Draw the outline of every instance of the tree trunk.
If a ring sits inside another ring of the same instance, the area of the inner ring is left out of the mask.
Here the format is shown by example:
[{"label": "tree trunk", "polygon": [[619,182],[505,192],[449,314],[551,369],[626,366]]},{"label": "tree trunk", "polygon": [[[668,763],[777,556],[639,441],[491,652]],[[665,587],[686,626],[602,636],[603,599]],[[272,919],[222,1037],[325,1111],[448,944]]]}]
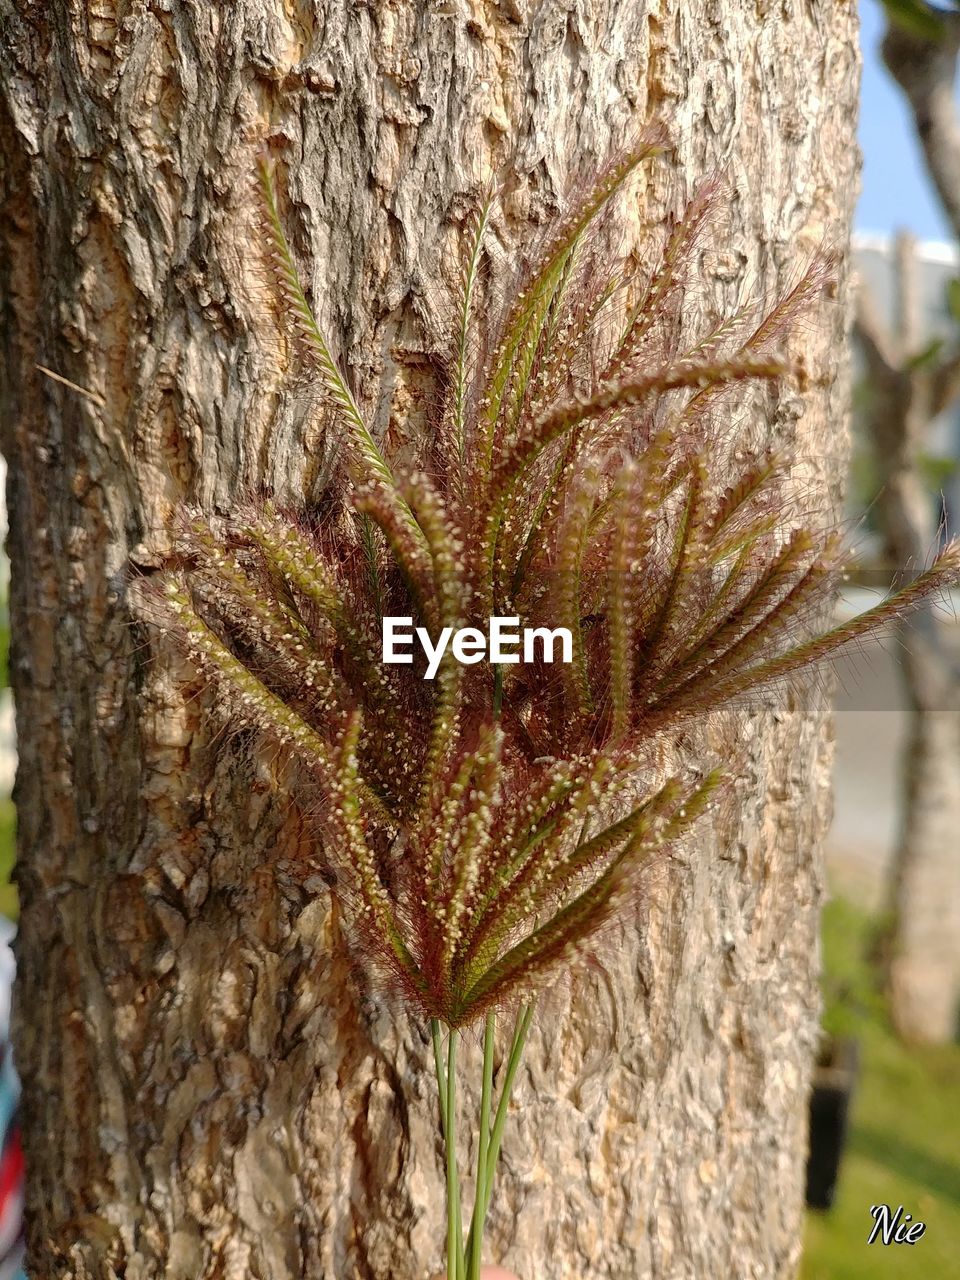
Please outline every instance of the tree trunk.
[{"label": "tree trunk", "polygon": [[960,1009],[960,967],[956,937],[960,931],[960,868],[955,851],[960,811],[960,717],[951,681],[944,706],[934,707],[923,700],[931,686],[938,686],[939,655],[927,652],[927,639],[912,635],[903,639],[914,651],[913,665],[927,663],[926,678],[910,687],[910,727],[904,751],[904,798],[902,828],[897,849],[892,890],[894,925],[891,942],[890,973],[891,1012],[898,1032],[907,1040],[946,1045],[956,1038]]},{"label": "tree trunk", "polygon": [[[251,192],[256,153],[268,138],[288,177],[290,227],[321,315],[364,402],[385,404],[381,426],[428,418],[446,293],[463,222],[491,173],[505,181],[505,212],[496,230],[503,257],[550,212],[575,168],[599,161],[648,117],[665,123],[678,146],[651,174],[623,243],[647,244],[696,179],[723,165],[731,195],[688,306],[691,325],[734,305],[741,290],[782,288],[823,241],[846,245],[857,168],[855,12],[845,0],[741,6],[736,0],[586,0],[566,5],[264,0],[19,5],[3,0],[0,126],[4,172],[4,425],[9,462],[21,896],[17,1052],[24,1083],[30,1269],[39,1277],[421,1279],[440,1264],[442,1187],[436,1108],[422,1033],[356,987],[323,885],[308,878],[297,811],[278,801],[271,763],[206,730],[201,703],[182,692],[190,672],[132,622],[124,599],[128,565],[156,565],[176,503],[228,510],[239,491],[265,487],[307,501],[316,464],[315,416],[290,387],[295,358],[278,329]],[[746,762],[736,813],[672,874],[605,963],[554,996],[528,1050],[492,1215],[490,1255],[527,1278],[792,1276],[799,1258],[807,1093],[817,1022],[816,930],[830,749],[821,705],[791,693],[717,728],[717,745]],[[843,309],[832,306],[803,334],[806,392],[752,403],[742,427],[797,446],[806,491],[833,507],[844,448]],[[38,362],[87,389],[86,396],[39,375]]]},{"label": "tree trunk", "polygon": [[[960,870],[956,834],[960,821],[960,674],[930,605],[920,614],[921,634],[904,634],[902,646],[904,682],[911,716],[904,766],[904,809],[892,888],[893,924],[890,969],[891,1007],[896,1026],[907,1038],[941,1044],[956,1038],[960,1016]],[[937,10],[941,29],[936,39],[890,21],[882,45],[882,55],[910,110],[932,184],[955,234],[960,238],[960,121],[954,92],[960,55],[960,14]],[[881,450],[887,449],[891,435],[903,438],[893,457],[889,495],[881,506],[886,542],[901,566],[930,546],[931,504],[922,494],[917,462],[929,422],[960,397],[960,347],[939,368],[931,409],[886,422],[878,405],[875,431]],[[909,249],[901,242],[898,260],[901,294],[919,295]],[[919,335],[901,326],[901,359],[917,354]],[[923,369],[913,372],[913,382],[924,379]]]}]

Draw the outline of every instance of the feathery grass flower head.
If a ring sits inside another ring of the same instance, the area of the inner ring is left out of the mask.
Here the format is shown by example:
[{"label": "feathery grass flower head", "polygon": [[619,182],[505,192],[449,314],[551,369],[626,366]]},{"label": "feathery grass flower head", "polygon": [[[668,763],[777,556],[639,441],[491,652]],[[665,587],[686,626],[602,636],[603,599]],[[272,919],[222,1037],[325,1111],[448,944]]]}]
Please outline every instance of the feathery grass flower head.
[{"label": "feathery grass flower head", "polygon": [[[307,516],[263,501],[217,522],[194,510],[183,515],[177,559],[156,587],[149,613],[174,631],[221,694],[231,716],[284,745],[308,793],[320,796],[317,833],[357,949],[420,1015],[458,1027],[544,983],[573,960],[636,892],[645,867],[683,838],[716,797],[723,775],[704,765],[664,774],[655,748],[664,735],[823,659],[956,577],[960,556],[954,543],[904,591],[844,626],[816,631],[841,569],[840,541],[810,524],[790,505],[789,457],[741,442],[732,418],[745,387],[778,385],[790,374],[780,344],[834,276],[830,257],[817,258],[796,285],[761,314],[744,308],[689,345],[680,341],[679,310],[718,198],[718,184],[706,183],[671,229],[655,272],[626,290],[621,263],[604,264],[600,228],[637,168],[664,149],[653,132],[609,166],[563,217],[498,308],[486,294],[481,263],[494,200],[483,203],[466,248],[438,428],[400,463],[376,438],[313,314],[285,236],[272,169],[264,162],[261,180],[270,249],[284,298],[333,414],[338,459],[320,513]],[[490,616],[516,617],[524,627],[568,630],[572,661],[464,665],[445,652],[434,680],[425,680],[423,662],[385,666],[380,648],[383,617],[409,617],[436,642],[445,629],[483,628]]]}]

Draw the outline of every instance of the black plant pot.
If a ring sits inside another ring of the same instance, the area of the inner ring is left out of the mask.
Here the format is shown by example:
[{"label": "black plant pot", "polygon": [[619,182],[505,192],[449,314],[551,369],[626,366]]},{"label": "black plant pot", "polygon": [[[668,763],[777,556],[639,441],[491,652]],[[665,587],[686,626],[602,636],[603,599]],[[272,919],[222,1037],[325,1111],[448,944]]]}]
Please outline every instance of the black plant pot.
[{"label": "black plant pot", "polygon": [[832,1206],[843,1150],[846,1142],[850,1101],[859,1071],[859,1050],[856,1040],[826,1037],[815,1071],[810,1100],[809,1127],[809,1152],[807,1166],[806,1201],[808,1208],[827,1210]]}]

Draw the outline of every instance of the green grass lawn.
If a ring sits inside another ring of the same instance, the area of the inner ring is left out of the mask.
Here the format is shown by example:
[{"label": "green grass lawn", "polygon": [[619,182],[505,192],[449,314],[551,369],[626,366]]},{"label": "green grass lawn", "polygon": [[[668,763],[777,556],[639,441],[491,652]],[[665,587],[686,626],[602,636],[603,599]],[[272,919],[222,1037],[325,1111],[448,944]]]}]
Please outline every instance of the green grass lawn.
[{"label": "green grass lawn", "polygon": [[[857,1037],[861,1047],[861,1076],[853,1104],[849,1142],[839,1178],[835,1204],[827,1214],[809,1214],[802,1280],[857,1280],[868,1277],[928,1277],[932,1280],[960,1277],[960,1044],[934,1049],[907,1049],[892,1033],[870,958],[874,930],[869,917],[840,899],[829,904],[824,915],[825,1025],[830,1032]],[[871,1227],[870,1206],[880,1203],[900,1206],[928,1225],[925,1234],[914,1246],[866,1244]]]}]

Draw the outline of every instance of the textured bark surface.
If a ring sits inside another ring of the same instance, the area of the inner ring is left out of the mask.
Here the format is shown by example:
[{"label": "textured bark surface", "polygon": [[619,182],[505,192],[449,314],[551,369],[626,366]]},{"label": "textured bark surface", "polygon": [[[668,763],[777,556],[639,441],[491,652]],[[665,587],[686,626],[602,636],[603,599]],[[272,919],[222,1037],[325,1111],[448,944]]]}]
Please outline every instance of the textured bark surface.
[{"label": "textured bark surface", "polygon": [[[289,381],[295,357],[278,333],[249,194],[256,150],[268,136],[289,174],[292,237],[310,273],[318,310],[367,404],[385,393],[394,424],[426,414],[445,294],[464,217],[492,170],[506,178],[506,214],[496,228],[501,254],[551,212],[574,164],[600,158],[647,117],[666,123],[678,146],[641,189],[630,236],[643,244],[697,178],[723,164],[731,186],[728,214],[702,257],[702,287],[689,297],[691,324],[751,291],[785,285],[823,240],[845,246],[857,170],[855,10],[845,1],[698,0],[465,3],[141,0],[20,4],[0,0],[5,450],[9,456],[15,688],[18,701],[21,927],[16,1051],[24,1078],[31,1274],[75,1277],[419,1280],[439,1265],[442,1189],[435,1103],[422,1036],[356,989],[322,885],[304,884],[299,818],[278,796],[268,757],[251,764],[237,741],[213,736],[172,657],[132,623],[123,598],[127,563],[155,563],[174,504],[186,497],[227,509],[239,489],[262,485],[308,497],[316,427]],[[784,696],[716,731],[721,749],[743,761],[745,780],[724,826],[664,879],[648,909],[597,968],[554,996],[528,1051],[492,1219],[490,1254],[526,1278],[791,1276],[798,1260],[807,1090],[816,1031],[816,930],[829,751],[822,713],[809,699]],[[829,507],[844,453],[843,308],[831,306],[803,333],[806,393],[755,405],[735,428],[798,444],[805,486]],[[102,404],[39,377],[38,361],[87,388]]]}]

